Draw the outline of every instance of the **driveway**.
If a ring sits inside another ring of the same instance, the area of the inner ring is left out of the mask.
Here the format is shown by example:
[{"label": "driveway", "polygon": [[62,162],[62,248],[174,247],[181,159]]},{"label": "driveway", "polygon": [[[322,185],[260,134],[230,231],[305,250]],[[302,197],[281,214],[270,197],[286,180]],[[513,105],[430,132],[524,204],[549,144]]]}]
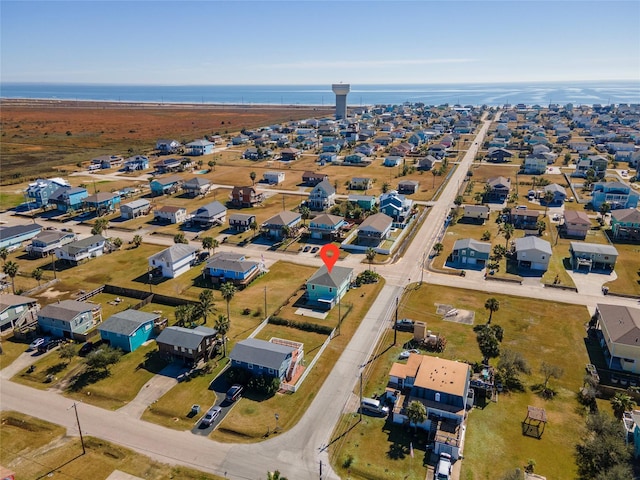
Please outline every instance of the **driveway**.
[{"label": "driveway", "polygon": [[608,274],[604,273],[592,272],[588,273],[576,272],[572,270],[566,270],[574,282],[580,294],[605,297],[602,291],[602,287],[605,283],[613,281],[617,279],[617,275],[615,271]]}]

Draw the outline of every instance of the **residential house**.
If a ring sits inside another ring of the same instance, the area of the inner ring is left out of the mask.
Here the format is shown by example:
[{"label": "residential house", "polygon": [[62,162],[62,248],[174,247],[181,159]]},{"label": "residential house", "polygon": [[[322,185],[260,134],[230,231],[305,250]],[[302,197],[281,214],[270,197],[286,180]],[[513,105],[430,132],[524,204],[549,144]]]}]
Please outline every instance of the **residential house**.
[{"label": "residential house", "polygon": [[305,171],[302,176],[302,183],[308,186],[314,186],[318,185],[321,181],[328,181],[329,178],[328,175],[321,173],[317,173],[310,171]]},{"label": "residential house", "polygon": [[488,150],[487,157],[489,161],[502,163],[511,161],[512,157],[513,157],[513,153],[503,148],[497,147],[490,147]]},{"label": "residential house", "polygon": [[227,252],[220,252],[213,255],[207,262],[203,270],[203,277],[210,280],[214,284],[232,283],[237,286],[243,288],[250,283],[262,273],[263,269],[260,263],[246,259],[244,254],[239,254]]},{"label": "residential house", "polygon": [[419,181],[411,180],[403,180],[398,183],[398,193],[407,195],[414,194],[418,192],[419,185]]},{"label": "residential house", "polygon": [[61,178],[52,178],[50,179],[38,179],[34,182],[29,184],[25,192],[30,208],[42,208],[48,206],[50,198],[54,192],[63,187],[71,188],[70,184],[65,180]]},{"label": "residential house", "polygon": [[186,181],[182,184],[182,188],[186,195],[194,198],[201,195],[205,195],[211,190],[212,186],[211,181],[207,179],[200,176],[192,178]]},{"label": "residential house", "polygon": [[320,214],[309,221],[309,228],[312,239],[319,239],[328,238],[330,241],[339,238],[341,230],[347,223],[342,217],[328,214]]},{"label": "residential house", "polygon": [[38,325],[42,331],[56,337],[73,339],[79,341],[85,341],[89,337],[88,333],[102,321],[101,305],[89,302],[81,302],[73,300],[63,300],[56,303],[49,304],[40,310],[37,315],[38,319]]},{"label": "residential house", "polygon": [[120,204],[121,198],[119,194],[107,192],[98,192],[94,194],[87,196],[84,201],[85,208],[91,211],[95,211],[97,216],[100,216],[111,213],[116,211],[116,207]]},{"label": "residential house", "polygon": [[597,304],[595,313],[596,321],[596,328],[600,330],[599,342],[604,354],[608,369],[628,372],[636,374],[640,373],[640,345],[638,341],[640,337],[640,309],[631,307],[606,304]]},{"label": "residential house", "polygon": [[336,191],[333,185],[330,184],[328,180],[323,180],[312,189],[309,195],[307,202],[311,210],[318,211],[323,211],[335,205],[335,201]]},{"label": "residential house", "polygon": [[640,211],[634,208],[627,208],[629,209],[615,210],[611,212],[611,227],[614,240],[629,241],[635,243],[640,243]]},{"label": "residential house", "polygon": [[177,224],[185,222],[187,218],[187,212],[186,208],[182,207],[172,206],[166,205],[154,210],[154,220],[160,222],[167,222],[171,224]]},{"label": "residential house", "polygon": [[299,150],[295,148],[283,148],[280,153],[281,155],[280,160],[283,161],[292,161],[296,160],[301,157],[302,152]]},{"label": "residential house", "polygon": [[116,155],[104,155],[92,159],[91,162],[94,165],[99,165],[101,169],[106,169],[119,168],[123,166],[124,160],[122,156]]},{"label": "residential house", "polygon": [[498,177],[491,178],[487,180],[488,190],[486,196],[486,202],[494,202],[501,203],[506,201],[508,197],[511,190],[511,179],[500,176]]},{"label": "residential house", "polygon": [[376,247],[384,240],[388,239],[393,223],[393,219],[384,213],[377,213],[368,217],[362,222],[358,228],[357,236],[359,245],[366,246]]},{"label": "residential house", "polygon": [[213,154],[215,144],[205,139],[199,139],[186,144],[187,154],[194,156],[200,156],[209,154]]},{"label": "residential house", "polygon": [[377,150],[377,145],[373,145],[368,143],[364,143],[355,147],[354,151],[362,154],[366,156],[364,157],[371,157]]},{"label": "residential house", "polygon": [[356,165],[365,166],[371,163],[368,157],[363,154],[358,152],[353,153],[345,156],[342,164],[349,165]]},{"label": "residential house", "polygon": [[614,270],[615,265],[618,255],[618,251],[611,245],[587,243],[585,242],[571,242],[569,250],[571,257],[572,268],[577,271],[584,271],[589,272],[596,270],[608,272]]},{"label": "residential house", "polygon": [[436,162],[440,161],[434,157],[435,156],[429,155],[426,157],[420,158],[417,163],[417,170],[422,171],[428,171],[432,169]]},{"label": "residential house", "polygon": [[229,224],[230,228],[238,232],[246,231],[250,229],[252,224],[256,223],[256,216],[252,214],[246,214],[234,213],[229,216]]},{"label": "residential house", "polygon": [[351,190],[366,190],[370,189],[373,185],[373,179],[366,177],[354,177],[350,179],[349,188]]},{"label": "residential house", "polygon": [[306,282],[306,299],[307,305],[325,310],[329,310],[334,307],[347,292],[353,279],[353,269],[336,265],[329,271],[326,265],[322,265]]},{"label": "residential house", "polygon": [[149,266],[152,270],[159,270],[162,277],[169,278],[175,278],[189,270],[196,259],[198,248],[187,244],[176,244],[147,258]]},{"label": "residential house", "polygon": [[202,326],[198,326],[193,329],[176,326],[172,326],[164,329],[158,336],[156,340],[160,354],[173,360],[179,360],[184,362],[189,365],[195,365],[202,360],[206,361],[213,356],[214,352],[218,345],[216,338],[218,333],[217,330]]},{"label": "residential house", "polygon": [[435,144],[428,147],[427,153],[435,158],[440,160],[444,158],[446,154],[446,149],[447,149],[444,145],[440,144]]},{"label": "residential house", "polygon": [[113,348],[117,348],[125,352],[133,352],[142,345],[153,338],[154,332],[154,323],[160,319],[160,315],[155,313],[148,313],[132,309],[128,309],[111,316],[97,327],[103,342],[109,345]]},{"label": "residential house", "polygon": [[538,220],[542,214],[544,213],[540,211],[520,208],[512,208],[509,214],[510,222],[516,228],[528,230],[535,230]]},{"label": "residential house", "polygon": [[581,153],[582,152],[586,152],[590,149],[591,145],[591,143],[582,141],[571,141],[569,142],[568,143],[568,147],[575,152]]},{"label": "residential house", "polygon": [[584,211],[568,210],[564,210],[564,220],[563,227],[564,235],[568,237],[580,238],[584,239],[591,227],[591,221]]},{"label": "residential house", "polygon": [[392,190],[380,195],[379,204],[379,210],[380,212],[389,216],[396,222],[404,223],[411,213],[413,205],[413,200],[407,198],[403,195],[399,194],[396,190]]},{"label": "residential house", "polygon": [[183,169],[182,160],[177,158],[166,158],[168,159],[163,159],[155,163],[154,166],[155,171],[160,174],[168,173],[177,172]]},{"label": "residential house", "polygon": [[51,230],[43,230],[31,239],[31,243],[25,248],[30,257],[44,257],[55,251],[55,249],[75,241],[77,238],[75,233],[67,231]]},{"label": "residential house", "polygon": [[488,220],[490,212],[490,207],[483,205],[463,205],[463,211],[462,218],[466,221],[472,221],[479,224],[484,224],[485,220]]},{"label": "residential house", "polygon": [[265,221],[261,226],[261,230],[266,233],[269,238],[279,240],[283,239],[285,230],[294,231],[296,230],[301,220],[301,216],[299,213],[288,211],[283,211]]},{"label": "residential house", "polygon": [[372,210],[375,205],[376,207],[377,201],[376,196],[372,195],[364,195],[350,194],[347,201],[350,203],[355,204],[363,210],[363,211],[368,212]]},{"label": "residential house", "polygon": [[268,171],[263,174],[263,180],[267,183],[271,185],[277,185],[285,181],[285,173],[280,171]]},{"label": "residential house", "polygon": [[136,155],[128,158],[124,161],[124,171],[136,171],[145,170],[149,168],[149,161],[148,157],[140,155]]},{"label": "residential house", "polygon": [[327,163],[335,163],[337,160],[337,154],[333,152],[323,152],[322,154],[321,152],[318,158],[318,162],[322,165],[326,164]]},{"label": "residential house", "polygon": [[156,149],[162,154],[171,154],[178,153],[182,146],[177,140],[160,139],[156,143]]},{"label": "residential house", "polygon": [[55,254],[58,259],[73,265],[77,265],[85,261],[102,255],[107,248],[107,239],[101,235],[92,235],[92,236],[79,240],[77,240],[55,248]]},{"label": "residential house", "polygon": [[205,226],[220,225],[224,224],[226,220],[227,208],[218,201],[215,201],[203,206],[192,212],[190,222]]},{"label": "residential house", "polygon": [[250,140],[249,136],[243,135],[239,135],[237,136],[232,138],[231,141],[233,146],[243,145],[248,143]]},{"label": "residential house", "polygon": [[297,367],[304,358],[303,343],[274,338],[269,341],[251,338],[237,342],[229,355],[231,366],[245,369],[254,376],[262,376],[279,379],[283,383],[293,379]]},{"label": "residential house", "polygon": [[84,204],[84,200],[88,197],[88,193],[86,189],[81,187],[61,187],[52,193],[49,199],[50,204],[52,203],[56,205],[56,209],[62,212],[72,212],[81,209]]},{"label": "residential house", "polygon": [[515,256],[519,268],[543,271],[547,271],[552,253],[551,246],[549,242],[533,235],[515,239],[514,244]]},{"label": "residential house", "polygon": [[38,224],[32,223],[32,224],[9,226],[0,225],[0,248],[5,248],[10,251],[14,250],[20,247],[24,241],[30,240],[36,236],[42,231],[42,227]]},{"label": "residential house", "polygon": [[253,186],[242,186],[244,187],[234,186],[230,195],[230,205],[234,207],[252,207],[263,202],[264,200],[264,194],[258,192]]},{"label": "residential house", "polygon": [[[560,205],[564,204],[567,195],[565,188],[557,184],[553,183],[545,186],[543,190],[545,194],[549,192],[553,195],[553,199],[549,203],[548,205]],[[541,203],[544,203],[544,196],[541,200]]]},{"label": "residential house", "polygon": [[584,157],[580,157],[577,163],[574,171],[570,176],[586,178],[589,170],[593,170],[595,176],[599,178],[603,178],[606,172],[608,161],[606,158],[600,155],[591,155]]},{"label": "residential house", "polygon": [[144,199],[138,199],[132,201],[125,204],[121,204],[120,209],[120,213],[122,218],[127,219],[133,219],[142,216],[146,215],[150,212],[151,208],[151,204],[148,200]]},{"label": "residential house", "polygon": [[484,268],[488,262],[491,251],[491,242],[482,242],[469,238],[465,239],[459,239],[454,244],[451,256],[451,262],[457,266],[464,268],[466,267],[477,268]]},{"label": "residential house", "polygon": [[603,203],[608,203],[612,210],[619,209],[637,208],[640,195],[629,186],[621,182],[616,181],[612,182],[599,182],[594,185],[591,203],[594,209],[599,210]]},{"label": "residential house", "polygon": [[408,424],[409,420],[405,411],[412,401],[418,401],[424,405],[426,412],[426,420],[416,426],[434,433],[434,454],[449,453],[453,460],[459,458],[462,435],[462,424],[466,416],[466,411],[473,404],[469,396],[471,372],[471,366],[466,363],[445,359],[433,356],[411,353],[406,363],[393,363],[389,373],[389,387],[404,392],[401,402],[396,402],[391,414],[392,422],[399,424]]},{"label": "residential house", "polygon": [[37,313],[40,308],[36,299],[20,295],[6,294],[0,295],[0,332],[5,332],[15,328],[19,328],[24,325],[33,325],[37,320]]},{"label": "residential house", "polygon": [[525,174],[540,175],[545,174],[547,167],[547,158],[540,154],[538,155],[527,155],[524,160],[523,169]]},{"label": "residential house", "polygon": [[400,165],[403,161],[405,157],[394,155],[393,155],[385,157],[383,162],[383,166],[392,167],[396,167]]},{"label": "residential house", "polygon": [[182,184],[182,180],[179,176],[175,175],[171,175],[166,177],[156,178],[150,182],[150,187],[152,196],[170,195],[176,193]]}]

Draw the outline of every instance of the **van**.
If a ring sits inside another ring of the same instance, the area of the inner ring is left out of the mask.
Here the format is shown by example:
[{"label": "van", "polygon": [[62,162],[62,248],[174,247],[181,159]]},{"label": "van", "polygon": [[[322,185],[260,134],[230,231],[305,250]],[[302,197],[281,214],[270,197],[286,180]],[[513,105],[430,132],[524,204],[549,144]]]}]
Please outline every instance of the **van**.
[{"label": "van", "polygon": [[367,412],[372,413],[378,415],[387,415],[389,412],[389,408],[380,404],[382,403],[378,400],[370,398],[363,398],[361,402],[361,408],[360,406],[362,412]]}]

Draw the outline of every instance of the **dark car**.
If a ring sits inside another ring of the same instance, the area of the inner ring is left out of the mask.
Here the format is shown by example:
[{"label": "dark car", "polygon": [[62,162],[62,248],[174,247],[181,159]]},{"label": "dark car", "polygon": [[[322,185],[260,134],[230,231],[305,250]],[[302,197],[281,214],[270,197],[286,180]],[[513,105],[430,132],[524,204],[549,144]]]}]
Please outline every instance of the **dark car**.
[{"label": "dark car", "polygon": [[96,345],[92,342],[89,341],[84,344],[79,350],[78,355],[82,356],[86,356],[88,354],[96,348]]},{"label": "dark car", "polygon": [[227,391],[226,396],[226,401],[229,402],[234,402],[241,397],[243,390],[243,386],[241,385],[235,384],[237,385],[234,385]]},{"label": "dark car", "polygon": [[414,321],[410,319],[404,319],[398,320],[395,325],[397,330],[400,331],[406,331],[413,332],[414,328]]},{"label": "dark car", "polygon": [[65,343],[65,339],[61,338],[57,338],[55,339],[50,339],[49,341],[45,342],[38,346],[38,352],[43,353],[47,352]]}]

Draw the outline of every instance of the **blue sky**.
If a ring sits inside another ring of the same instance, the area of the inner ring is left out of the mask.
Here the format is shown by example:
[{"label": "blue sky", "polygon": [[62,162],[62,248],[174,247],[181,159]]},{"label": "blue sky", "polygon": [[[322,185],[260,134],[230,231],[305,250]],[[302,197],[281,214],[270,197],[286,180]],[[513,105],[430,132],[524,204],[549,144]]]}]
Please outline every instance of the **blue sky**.
[{"label": "blue sky", "polygon": [[640,79],[640,4],[637,0],[619,1],[438,1],[204,1],[188,2],[166,1],[100,1],[44,2],[0,0],[0,80],[4,82],[49,82],[180,85],[225,84],[322,84],[342,82],[355,84],[512,82],[517,81],[632,80]]}]

